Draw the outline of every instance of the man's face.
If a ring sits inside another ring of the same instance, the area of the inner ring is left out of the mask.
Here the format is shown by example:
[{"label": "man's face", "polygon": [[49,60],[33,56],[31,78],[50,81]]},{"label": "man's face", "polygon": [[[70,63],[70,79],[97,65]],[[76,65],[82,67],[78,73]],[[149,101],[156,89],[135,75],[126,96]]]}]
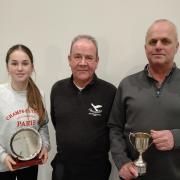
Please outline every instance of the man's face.
[{"label": "man's face", "polygon": [[178,49],[179,44],[177,40],[177,37],[176,32],[173,26],[167,22],[158,22],[153,25],[150,28],[147,34],[145,48],[147,58],[151,66],[152,65],[172,65],[174,57]]},{"label": "man's face", "polygon": [[72,49],[70,54],[68,57],[70,66],[72,71],[73,77],[74,82],[81,87],[82,87],[86,86],[92,79],[93,77],[93,75],[97,67],[99,59],[98,59],[95,45],[89,40],[85,39],[81,39],[77,41],[76,41],[72,47]]}]

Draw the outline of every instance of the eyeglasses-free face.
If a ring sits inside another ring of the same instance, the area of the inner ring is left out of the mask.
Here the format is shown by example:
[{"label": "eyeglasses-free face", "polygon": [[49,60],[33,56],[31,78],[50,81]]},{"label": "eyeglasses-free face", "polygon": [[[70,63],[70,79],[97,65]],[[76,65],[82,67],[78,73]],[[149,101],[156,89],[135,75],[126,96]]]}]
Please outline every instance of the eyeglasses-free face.
[{"label": "eyeglasses-free face", "polygon": [[12,83],[13,84],[27,84],[28,80],[32,73],[34,68],[32,63],[28,55],[23,51],[19,49],[14,51],[10,54],[9,59],[7,65],[7,69],[11,77]]},{"label": "eyeglasses-free face", "polygon": [[73,76],[73,79],[76,84],[81,87],[85,87],[92,79],[98,64],[99,60],[98,56],[97,58],[96,48],[94,44],[89,40],[85,39],[81,39],[77,41],[76,41],[73,46],[71,52],[71,53],[68,57],[69,61],[69,65],[70,65]]}]

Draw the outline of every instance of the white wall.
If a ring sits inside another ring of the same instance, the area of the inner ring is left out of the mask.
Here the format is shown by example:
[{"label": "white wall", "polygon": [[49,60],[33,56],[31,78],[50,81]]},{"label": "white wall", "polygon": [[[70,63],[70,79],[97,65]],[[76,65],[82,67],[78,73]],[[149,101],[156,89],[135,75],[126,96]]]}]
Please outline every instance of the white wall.
[{"label": "white wall", "polygon": [[[0,84],[9,80],[5,66],[5,56],[8,49],[13,45],[18,43],[22,43],[28,46],[32,51],[35,57],[36,81],[39,87],[45,91],[47,108],[49,113],[49,96],[52,85],[58,80],[66,77],[70,75],[70,70],[67,61],[67,57],[72,38],[78,34],[91,34],[97,39],[99,46],[100,62],[97,73],[101,78],[111,82],[117,86],[122,78],[143,68],[146,63],[146,59],[144,51],[144,39],[147,28],[155,19],[164,18],[172,20],[177,26],[180,35],[180,0],[0,0],[0,77]],[[54,131],[51,123],[49,123],[52,147],[48,163],[40,168],[39,175],[39,180],[50,180],[52,168],[49,164],[54,156],[56,147],[55,144]],[[115,168],[114,168],[110,179],[115,180],[116,178]],[[180,56],[178,51],[176,58],[177,65],[179,65]]]}]

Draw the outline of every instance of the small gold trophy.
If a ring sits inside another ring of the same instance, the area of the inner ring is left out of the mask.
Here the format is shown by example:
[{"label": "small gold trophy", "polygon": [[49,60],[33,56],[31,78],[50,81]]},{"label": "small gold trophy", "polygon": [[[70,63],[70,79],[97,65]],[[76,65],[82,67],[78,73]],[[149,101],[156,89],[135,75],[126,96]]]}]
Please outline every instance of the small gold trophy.
[{"label": "small gold trophy", "polygon": [[[130,142],[134,148],[135,149],[139,152],[139,156],[137,160],[134,161],[135,166],[137,167],[139,176],[140,176],[146,173],[146,169],[147,165],[146,162],[143,161],[142,154],[151,146],[152,142],[149,145],[149,141],[151,137],[151,135],[147,133],[142,132],[138,132],[136,133],[131,133],[129,134],[129,138]],[[132,139],[134,140],[132,143]]]}]

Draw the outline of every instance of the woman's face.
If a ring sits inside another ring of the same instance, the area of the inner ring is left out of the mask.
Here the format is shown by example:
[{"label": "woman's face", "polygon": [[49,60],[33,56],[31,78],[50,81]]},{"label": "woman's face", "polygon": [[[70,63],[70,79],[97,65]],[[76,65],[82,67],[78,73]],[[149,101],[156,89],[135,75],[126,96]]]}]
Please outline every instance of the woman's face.
[{"label": "woman's face", "polygon": [[29,57],[23,50],[19,49],[17,49],[10,54],[9,59],[7,65],[7,69],[11,77],[13,83],[26,83],[31,75],[33,70],[33,65]]}]

